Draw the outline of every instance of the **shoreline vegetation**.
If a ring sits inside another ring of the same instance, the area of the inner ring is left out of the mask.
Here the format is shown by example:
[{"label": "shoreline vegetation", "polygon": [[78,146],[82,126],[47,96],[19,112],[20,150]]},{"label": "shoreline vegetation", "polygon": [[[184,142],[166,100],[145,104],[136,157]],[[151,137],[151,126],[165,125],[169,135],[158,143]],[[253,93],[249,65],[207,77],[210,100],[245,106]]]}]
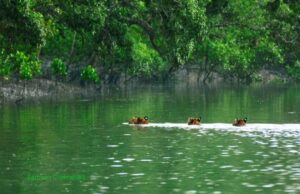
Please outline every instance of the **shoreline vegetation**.
[{"label": "shoreline vegetation", "polygon": [[128,1],[104,0],[65,1],[19,0],[12,1],[2,0],[0,6],[0,103],[9,100],[20,102],[24,99],[29,98],[58,95],[88,95],[88,93],[99,93],[103,87],[110,85],[121,85],[133,83],[173,82],[197,84],[215,84],[225,82],[249,85],[255,83],[300,83],[300,4],[295,0],[259,0],[251,1],[247,0],[173,1],[154,2],[142,0]]}]

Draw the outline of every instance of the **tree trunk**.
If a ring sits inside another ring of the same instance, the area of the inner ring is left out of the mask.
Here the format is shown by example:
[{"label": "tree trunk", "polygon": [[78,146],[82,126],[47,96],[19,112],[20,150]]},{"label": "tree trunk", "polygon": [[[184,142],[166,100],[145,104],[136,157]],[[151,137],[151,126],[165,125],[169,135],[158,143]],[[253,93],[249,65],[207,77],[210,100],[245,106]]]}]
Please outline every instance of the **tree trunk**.
[{"label": "tree trunk", "polygon": [[204,71],[206,74],[202,81],[205,85],[206,84],[206,80],[207,80],[211,72],[210,73],[210,69],[208,69],[208,64],[209,66],[208,62],[209,64],[208,55],[208,43],[206,43],[206,50],[204,62]]},{"label": "tree trunk", "polygon": [[74,49],[76,40],[76,36],[77,34],[75,30],[73,37],[72,45],[71,48],[69,56],[69,63],[68,61],[69,65],[72,61],[71,62],[72,59],[72,55],[73,57]]},{"label": "tree trunk", "polygon": [[37,58],[39,58],[41,51],[41,46],[42,45],[38,44],[36,50],[36,54]]}]

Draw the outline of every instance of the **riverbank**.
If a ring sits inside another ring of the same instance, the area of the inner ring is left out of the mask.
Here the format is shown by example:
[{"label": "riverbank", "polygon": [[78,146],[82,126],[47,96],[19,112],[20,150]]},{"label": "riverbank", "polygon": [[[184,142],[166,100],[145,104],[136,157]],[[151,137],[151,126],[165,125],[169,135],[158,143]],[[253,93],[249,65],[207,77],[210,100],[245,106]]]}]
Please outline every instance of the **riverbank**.
[{"label": "riverbank", "polygon": [[[24,81],[25,80],[13,81],[14,80],[8,81],[2,80],[0,83],[0,103],[11,102],[21,103],[25,100],[32,100],[44,98],[72,98],[91,97],[99,95],[105,91],[105,88],[111,88],[112,84],[89,84],[81,85],[78,80],[71,82],[61,82],[43,78],[39,79],[36,79]],[[227,79],[216,73],[210,73],[208,76],[197,68],[193,67],[184,67],[177,70],[165,84],[168,83],[192,86],[198,86],[205,85],[209,86],[218,85],[226,83],[237,84],[239,80],[231,79]],[[263,69],[256,74],[255,81],[250,84],[284,84],[292,82],[292,79],[285,74],[281,72]],[[116,88],[130,86],[134,86],[142,84],[151,84],[149,83],[137,78],[131,79],[129,82],[124,79],[124,76],[120,76],[119,80],[113,86]],[[207,79],[206,84],[203,83],[203,79]]]},{"label": "riverbank", "polygon": [[25,81],[24,80],[16,82],[17,81],[2,81],[0,84],[0,103],[10,102],[14,102],[19,103],[25,100],[37,99],[46,98],[53,98],[51,97],[60,98],[71,98],[98,95],[96,94],[100,93],[100,88],[92,85],[90,85],[83,87],[74,84],[58,82],[50,80],[44,79],[35,79],[31,80]]},{"label": "riverbank", "polygon": [[236,83],[249,85],[254,84],[283,84],[293,82],[295,82],[292,77],[288,75],[285,71],[281,70],[266,69],[266,68],[260,70],[252,75],[249,83],[245,80],[239,80],[235,77],[229,76],[225,76],[219,73],[215,72],[205,72],[200,68],[196,66],[186,66],[188,67],[183,67],[174,72],[172,79],[176,82],[185,82],[191,85],[198,84],[204,84],[213,85],[225,83],[231,83],[236,84]]}]

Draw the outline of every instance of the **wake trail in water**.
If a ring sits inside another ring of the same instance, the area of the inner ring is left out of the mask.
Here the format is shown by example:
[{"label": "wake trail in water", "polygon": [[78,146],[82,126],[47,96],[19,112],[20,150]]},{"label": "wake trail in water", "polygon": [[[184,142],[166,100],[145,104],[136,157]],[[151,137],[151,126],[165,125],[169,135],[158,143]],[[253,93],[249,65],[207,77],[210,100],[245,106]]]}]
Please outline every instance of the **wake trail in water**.
[{"label": "wake trail in water", "polygon": [[197,125],[189,125],[185,123],[153,123],[141,125],[137,125],[133,124],[123,123],[125,125],[143,127],[165,128],[170,128],[191,129],[216,129],[232,131],[257,131],[266,130],[283,131],[287,131],[285,130],[291,131],[300,132],[300,124],[290,124],[292,123],[286,124],[281,124],[261,123],[255,123],[247,124],[244,126],[238,127],[231,124],[225,123],[208,123]]}]

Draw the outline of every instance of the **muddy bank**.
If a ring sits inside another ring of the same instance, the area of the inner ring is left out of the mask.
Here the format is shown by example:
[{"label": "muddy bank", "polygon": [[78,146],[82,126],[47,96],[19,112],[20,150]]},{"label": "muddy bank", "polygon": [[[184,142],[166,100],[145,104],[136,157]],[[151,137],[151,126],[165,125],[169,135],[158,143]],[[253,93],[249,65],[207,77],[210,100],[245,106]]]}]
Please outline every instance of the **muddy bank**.
[{"label": "muddy bank", "polygon": [[[203,71],[198,67],[188,66],[190,67],[182,67],[176,71],[174,73],[172,79],[176,82],[185,83],[191,85],[206,84],[211,85],[215,85],[225,83],[231,83],[235,84],[240,82],[238,81],[241,81],[235,78],[222,75],[216,72],[211,72],[207,73]],[[250,84],[279,84],[293,82],[295,81],[284,72],[282,71],[278,71],[267,69],[263,69],[253,74],[253,76]]]},{"label": "muddy bank", "polygon": [[31,99],[36,99],[48,97],[53,97],[60,98],[64,97],[71,98],[90,96],[96,95],[100,92],[101,88],[92,85],[90,86],[80,87],[82,86],[67,83],[57,82],[49,80],[43,79],[35,79],[27,81],[0,81],[0,103],[9,102],[16,102],[16,103]]}]

